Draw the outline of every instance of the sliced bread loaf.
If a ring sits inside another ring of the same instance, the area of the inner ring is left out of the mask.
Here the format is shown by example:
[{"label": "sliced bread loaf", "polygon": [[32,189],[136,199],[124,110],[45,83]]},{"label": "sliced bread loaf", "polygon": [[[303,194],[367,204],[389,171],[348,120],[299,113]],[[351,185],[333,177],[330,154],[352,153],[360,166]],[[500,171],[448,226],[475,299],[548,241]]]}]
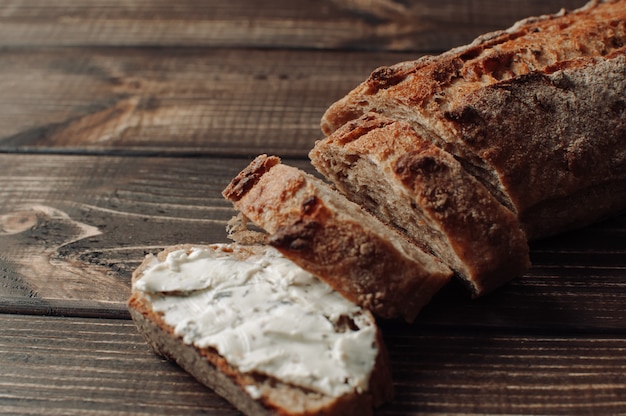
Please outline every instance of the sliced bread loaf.
[{"label": "sliced bread loaf", "polygon": [[396,227],[419,245],[434,253],[454,270],[468,284],[473,295],[478,296],[489,292],[515,277],[521,276],[530,264],[528,247],[525,236],[515,215],[498,201],[476,178],[466,172],[454,157],[421,137],[408,123],[387,118],[374,113],[369,113],[356,120],[347,123],[328,137],[317,142],[310,155],[313,165],[351,199],[369,210],[384,221]]},{"label": "sliced bread loaf", "polygon": [[411,123],[422,138],[449,152],[507,207],[517,214],[529,239],[537,239],[576,227],[580,227],[623,209],[626,205],[626,48],[626,0],[621,0],[592,1],[581,9],[523,20],[506,30],[481,36],[474,42],[442,54],[377,69],[368,79],[328,109],[322,120],[322,130],[328,135],[349,121],[371,111]]}]

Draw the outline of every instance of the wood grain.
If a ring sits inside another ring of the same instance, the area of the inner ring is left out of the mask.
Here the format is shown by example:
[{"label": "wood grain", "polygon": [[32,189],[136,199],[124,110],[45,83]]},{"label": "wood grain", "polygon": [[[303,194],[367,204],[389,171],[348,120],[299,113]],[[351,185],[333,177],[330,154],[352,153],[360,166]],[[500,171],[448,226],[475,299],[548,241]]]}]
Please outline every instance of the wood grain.
[{"label": "wood grain", "polygon": [[134,414],[204,414],[237,415],[230,405],[173,365],[153,355],[130,321],[95,319],[44,318],[4,315],[0,329],[0,414],[36,414],[59,415]]},{"label": "wood grain", "polygon": [[128,280],[131,271],[142,259],[145,254],[177,241],[195,243],[225,241],[225,223],[235,212],[220,194],[227,177],[235,175],[245,162],[229,160],[183,159],[103,157],[1,155],[5,185],[2,189],[0,249],[6,277],[2,289],[9,296],[40,297],[46,299],[74,299],[124,303],[128,296]]},{"label": "wood grain", "polygon": [[[570,414],[577,412],[589,414],[617,414],[626,406],[626,341],[621,337],[566,335],[550,336],[479,332],[422,330],[411,333],[389,329],[383,333],[390,352],[396,395],[394,402],[379,409],[375,415],[432,414]],[[238,415],[228,404],[173,365],[152,354],[130,321],[120,320],[39,317],[3,315],[0,330],[0,413],[63,415],[128,414],[207,414]]]},{"label": "wood grain", "polygon": [[538,1],[456,0],[331,0],[303,1],[275,0],[263,3],[263,8],[255,0],[233,0],[226,2],[217,0],[195,1],[140,0],[131,2],[123,0],[5,0],[2,6],[0,30],[0,46],[160,46],[188,46],[368,50],[441,51],[470,41],[478,35],[488,31],[506,28],[518,19],[533,15],[557,12],[561,7],[574,8],[585,4],[585,0]]},{"label": "wood grain", "polygon": [[254,156],[262,152],[305,158],[316,139],[322,138],[319,125],[322,114],[329,105],[364,79],[378,66],[415,58],[417,54],[316,52],[308,51],[176,48],[140,49],[132,48],[37,48],[0,50],[0,151],[17,152],[61,152],[145,154]]},{"label": "wood grain", "polygon": [[[221,190],[250,160],[206,157],[186,158],[0,154],[3,186],[0,190],[0,273],[0,311],[17,313],[126,317],[125,302],[129,295],[130,275],[146,253],[158,251],[165,246],[183,243],[201,244],[226,241],[225,223],[235,214],[229,202],[221,198]],[[443,290],[419,316],[417,324],[440,328],[515,328],[520,330],[579,331],[606,331],[622,333],[626,327],[626,279],[626,217],[618,217],[613,220],[532,245],[532,256],[535,266],[525,275],[483,299],[470,301],[465,290],[454,284]],[[313,172],[309,163],[302,160],[284,159],[285,163]]]},{"label": "wood grain", "polygon": [[395,381],[398,385],[396,402],[390,408],[390,414],[554,414],[615,414],[622,411],[626,402],[625,378],[623,371],[626,362],[624,337],[583,336],[568,334],[557,336],[526,335],[484,332],[436,332],[422,331],[418,334],[392,333],[387,330],[385,340],[389,346]]}]

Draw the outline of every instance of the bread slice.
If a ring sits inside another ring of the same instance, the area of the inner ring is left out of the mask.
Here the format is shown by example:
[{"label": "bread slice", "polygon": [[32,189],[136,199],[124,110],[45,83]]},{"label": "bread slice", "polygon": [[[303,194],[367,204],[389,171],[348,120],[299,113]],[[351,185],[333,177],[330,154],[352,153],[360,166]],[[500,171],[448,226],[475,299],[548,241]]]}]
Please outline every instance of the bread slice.
[{"label": "bread slice", "polygon": [[270,234],[269,243],[303,268],[318,276],[347,298],[384,318],[402,317],[411,322],[423,307],[450,278],[453,272],[437,259],[421,250],[400,233],[387,226],[320,180],[296,168],[282,164],[277,157],[260,155],[224,189],[223,195],[234,203],[235,208]]},{"label": "bread slice", "polygon": [[[472,43],[441,54],[377,69],[368,79],[328,109],[322,120],[322,130],[328,135],[349,121],[371,111],[409,122],[423,138],[452,154],[504,204],[517,214],[529,239],[537,239],[589,223],[626,207],[626,54],[626,0],[621,0],[591,1],[582,9],[523,20],[506,30],[482,36]],[[589,197],[598,200],[599,204],[589,203]]]},{"label": "bread slice", "polygon": [[482,295],[523,274],[530,265],[527,240],[515,215],[498,201],[481,183],[463,169],[459,162],[449,154],[420,137],[408,123],[387,118],[374,113],[369,113],[356,120],[349,122],[324,140],[318,141],[309,155],[314,166],[353,201],[363,206],[385,222],[398,228],[419,245],[434,253],[461,276],[475,296]]},{"label": "bread slice", "polygon": [[156,353],[174,361],[198,380],[222,396],[246,415],[321,415],[372,414],[372,408],[392,399],[393,390],[387,353],[373,316],[345,299],[318,279],[301,269],[269,246],[243,246],[235,244],[217,244],[208,246],[173,246],[155,256],[149,255],[133,274],[129,310],[142,335]]}]

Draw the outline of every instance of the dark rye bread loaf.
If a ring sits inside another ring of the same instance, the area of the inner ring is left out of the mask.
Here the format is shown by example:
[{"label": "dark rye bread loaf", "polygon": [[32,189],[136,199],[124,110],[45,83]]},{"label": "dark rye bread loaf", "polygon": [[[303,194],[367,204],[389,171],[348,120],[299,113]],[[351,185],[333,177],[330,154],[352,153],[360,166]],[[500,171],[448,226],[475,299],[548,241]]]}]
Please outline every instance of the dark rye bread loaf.
[{"label": "dark rye bread loaf", "polygon": [[449,154],[421,138],[408,123],[387,118],[375,113],[369,113],[356,120],[347,123],[325,140],[319,142],[310,157],[320,171],[336,184],[337,188],[387,223],[394,224],[400,228],[419,245],[434,253],[459,274],[475,296],[490,292],[512,278],[521,275],[530,265],[528,247],[525,236],[515,215],[507,208],[498,202],[481,183],[463,169],[459,162]]},{"label": "dark rye bread loaf", "polygon": [[302,268],[316,275],[350,300],[385,318],[403,317],[406,321],[412,321],[433,296],[452,277],[452,271],[433,256],[424,252],[403,235],[380,221],[322,181],[296,168],[282,164],[277,157],[260,155],[239,173],[223,192],[224,197],[232,202],[237,210],[269,233],[269,243]]},{"label": "dark rye bread loaf", "polygon": [[589,223],[624,209],[626,200],[626,0],[608,0],[591,2],[581,9],[523,20],[507,30],[484,35],[472,43],[441,54],[377,69],[368,79],[328,109],[322,120],[322,129],[327,136],[346,123],[368,112],[374,112],[410,123],[422,139],[430,142],[450,153],[500,201],[517,215],[529,240],[537,239]]}]

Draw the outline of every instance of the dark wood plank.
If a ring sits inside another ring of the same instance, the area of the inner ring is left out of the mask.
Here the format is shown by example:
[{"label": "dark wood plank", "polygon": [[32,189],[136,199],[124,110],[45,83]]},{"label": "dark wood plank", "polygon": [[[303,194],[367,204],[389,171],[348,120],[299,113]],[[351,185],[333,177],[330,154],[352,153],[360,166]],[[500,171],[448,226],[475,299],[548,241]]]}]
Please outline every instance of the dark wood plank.
[{"label": "dark wood plank", "polygon": [[19,152],[61,152],[243,155],[248,156],[264,152],[304,158],[321,134],[319,123],[325,109],[364,79],[378,66],[415,58],[417,54],[315,52],[309,51],[211,49],[201,48],[60,48],[0,50],[0,151]]},{"label": "dark wood plank", "polygon": [[615,414],[621,412],[626,404],[626,368],[625,341],[623,337],[584,336],[569,334],[562,336],[541,336],[483,332],[460,333],[455,331],[437,332],[422,331],[410,333],[386,331],[385,341],[389,347],[397,393],[396,402],[380,414],[398,415],[407,414],[535,414],[552,415]]},{"label": "dark wood plank", "polygon": [[[383,334],[389,349],[396,392],[395,402],[376,411],[377,415],[434,414],[617,414],[626,406],[626,341],[623,337],[545,336],[485,332],[439,331],[412,331],[390,329]],[[37,317],[3,315],[0,330],[0,412],[13,414],[84,415],[107,413],[142,414],[203,414],[236,415],[235,411],[211,391],[201,386],[177,367],[153,355],[136,331],[131,321],[119,320]]]},{"label": "dark wood plank", "polygon": [[[235,214],[230,204],[221,197],[221,190],[248,163],[249,159],[130,157],[0,154],[3,184],[0,192],[0,312],[98,316],[125,317],[125,302],[129,294],[130,274],[146,253],[159,251],[164,246],[182,243],[209,243],[226,241],[225,223]],[[529,273],[483,299],[471,301],[460,287],[451,285],[440,293],[419,317],[416,325],[443,328],[504,328],[524,330],[625,332],[626,323],[626,216],[533,245],[534,267]],[[286,163],[312,171],[307,161],[286,159]]]},{"label": "dark wood plank", "polygon": [[574,8],[584,4],[586,0],[518,1],[503,2],[496,0],[384,0],[370,1],[364,0],[342,1],[334,0],[300,1],[280,0],[264,1],[262,8],[255,0],[205,1],[184,0],[173,3],[167,0],[142,0],[136,1],[110,0],[4,0],[2,9],[0,29],[0,46],[85,46],[102,45],[134,46],[138,45],[175,46],[179,45],[280,48],[302,48],[427,51],[442,50],[468,42],[481,33],[507,27],[515,21],[526,16],[557,12],[561,7]]},{"label": "dark wood plank", "polygon": [[136,331],[131,321],[95,319],[43,318],[5,315],[1,317],[3,324],[0,328],[0,414],[88,415],[105,414],[204,414],[235,415],[239,414],[229,404],[175,366],[153,354]]}]

